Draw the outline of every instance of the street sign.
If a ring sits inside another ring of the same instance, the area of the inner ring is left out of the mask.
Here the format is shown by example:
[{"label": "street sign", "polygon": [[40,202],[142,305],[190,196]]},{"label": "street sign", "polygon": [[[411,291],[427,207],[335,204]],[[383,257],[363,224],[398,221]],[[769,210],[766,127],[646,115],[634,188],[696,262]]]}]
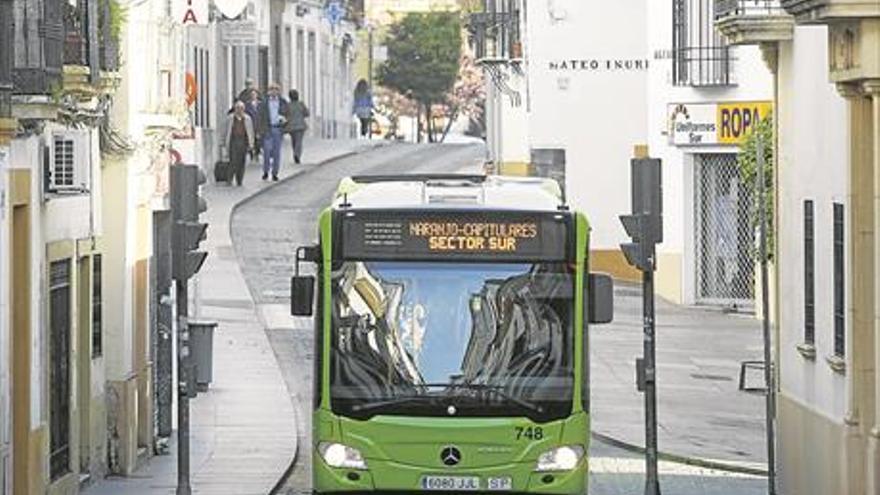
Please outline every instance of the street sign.
[{"label": "street sign", "polygon": [[325,16],[333,27],[335,27],[340,24],[345,14],[345,10],[342,6],[339,1],[332,1],[326,6],[325,11]]}]

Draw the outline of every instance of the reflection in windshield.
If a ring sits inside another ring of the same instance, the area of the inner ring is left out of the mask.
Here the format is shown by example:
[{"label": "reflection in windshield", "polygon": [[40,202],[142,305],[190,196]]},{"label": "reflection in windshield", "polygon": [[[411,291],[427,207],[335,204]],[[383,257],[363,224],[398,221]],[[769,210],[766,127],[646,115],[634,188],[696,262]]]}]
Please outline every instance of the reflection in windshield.
[{"label": "reflection in windshield", "polygon": [[[572,346],[573,280],[569,269],[559,264],[465,264],[379,262],[346,262],[333,272],[333,368],[331,386],[334,404],[358,406],[353,410],[365,409],[364,404],[387,405],[384,414],[417,407],[437,409],[437,400],[412,401],[411,397],[473,399],[457,403],[466,413],[468,404],[481,397],[480,413],[523,406],[538,410],[570,407],[572,383]],[[490,394],[476,393],[490,389],[497,391]]]}]

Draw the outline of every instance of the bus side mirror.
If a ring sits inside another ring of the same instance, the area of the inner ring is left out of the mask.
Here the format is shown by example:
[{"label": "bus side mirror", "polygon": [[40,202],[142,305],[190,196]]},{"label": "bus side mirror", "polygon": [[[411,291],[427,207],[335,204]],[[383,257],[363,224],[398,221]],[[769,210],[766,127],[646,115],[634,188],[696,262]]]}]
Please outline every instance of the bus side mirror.
[{"label": "bus side mirror", "polygon": [[303,262],[317,263],[320,259],[320,248],[317,246],[301,246],[296,251],[294,273],[291,283],[291,314],[294,316],[312,316],[313,312],[316,276],[310,276],[300,275],[300,264]]},{"label": "bus side mirror", "polygon": [[593,273],[589,273],[588,302],[587,309],[589,323],[604,324],[612,322],[614,314],[613,287],[613,282],[611,277],[605,274]]},{"label": "bus side mirror", "polygon": [[294,316],[303,316],[307,317],[313,315],[314,296],[315,288],[315,277],[310,275],[308,276],[297,276],[292,277],[291,292],[291,314]]}]

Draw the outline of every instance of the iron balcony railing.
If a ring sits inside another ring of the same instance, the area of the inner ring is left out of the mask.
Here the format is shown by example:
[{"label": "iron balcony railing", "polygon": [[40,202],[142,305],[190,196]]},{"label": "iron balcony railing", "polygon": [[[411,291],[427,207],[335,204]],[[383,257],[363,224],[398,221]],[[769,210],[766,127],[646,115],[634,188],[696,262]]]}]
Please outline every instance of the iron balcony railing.
[{"label": "iron balcony railing", "polygon": [[483,11],[471,14],[468,24],[472,44],[477,60],[490,59],[522,59],[522,42],[520,32],[520,12],[516,0],[484,0]]},{"label": "iron balcony railing", "polygon": [[774,16],[787,15],[786,11],[782,8],[780,0],[715,0],[715,16],[716,20],[738,16]]},{"label": "iron balcony railing", "polygon": [[735,61],[730,46],[712,46],[708,47],[688,47],[676,49],[674,64],[674,83],[678,86],[695,86],[699,87],[714,86],[729,86],[735,84],[733,66]]}]

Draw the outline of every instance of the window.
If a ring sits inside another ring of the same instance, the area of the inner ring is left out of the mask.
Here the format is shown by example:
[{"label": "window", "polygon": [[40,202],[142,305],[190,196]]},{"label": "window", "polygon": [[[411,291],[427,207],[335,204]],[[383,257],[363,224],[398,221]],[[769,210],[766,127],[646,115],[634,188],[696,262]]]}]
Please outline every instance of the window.
[{"label": "window", "polygon": [[714,27],[715,15],[715,0],[673,0],[673,83],[678,86],[726,86],[732,84],[732,62],[731,51]]},{"label": "window", "polygon": [[297,63],[296,72],[296,87],[300,92],[304,100],[305,98],[306,85],[305,82],[305,42],[304,31],[298,28],[297,32],[296,49]]},{"label": "window", "polygon": [[812,200],[804,200],[804,284],[804,342],[811,345],[815,343],[815,253],[814,230],[814,205]]},{"label": "window", "polygon": [[102,326],[103,319],[102,316],[102,255],[96,254],[93,258],[93,272],[92,281],[93,285],[92,294],[92,357],[100,357],[103,351]]},{"label": "window", "polygon": [[195,47],[193,50],[193,60],[194,74],[198,90],[195,105],[194,117],[196,126],[206,128],[210,127],[210,103],[209,72],[210,68],[209,63],[209,51]]},{"label": "window", "polygon": [[284,38],[285,42],[285,49],[283,63],[285,70],[285,78],[284,85],[289,88],[293,88],[294,82],[292,72],[293,39],[292,29],[288,25],[285,29],[285,34]]},{"label": "window", "polygon": [[46,192],[62,194],[87,192],[89,184],[89,136],[88,131],[66,131],[54,134],[45,157],[46,177]]},{"label": "window", "polygon": [[845,357],[845,271],[844,248],[844,205],[836,202],[833,207],[833,280],[834,302],[834,355],[840,357]]},{"label": "window", "polygon": [[70,295],[71,263],[69,259],[50,263],[49,282],[49,301],[50,383],[50,473],[52,481],[57,479],[70,471],[70,402],[71,384],[70,361]]}]

